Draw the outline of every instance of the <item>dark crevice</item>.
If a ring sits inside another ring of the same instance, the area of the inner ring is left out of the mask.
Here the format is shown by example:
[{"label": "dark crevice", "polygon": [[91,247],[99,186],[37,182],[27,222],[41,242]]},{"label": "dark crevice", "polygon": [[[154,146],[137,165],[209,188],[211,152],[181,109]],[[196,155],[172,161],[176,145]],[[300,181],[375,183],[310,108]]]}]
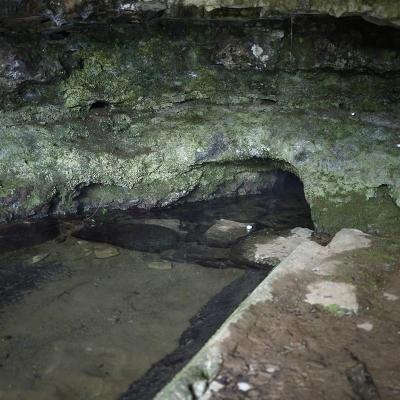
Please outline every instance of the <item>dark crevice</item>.
[{"label": "dark crevice", "polygon": [[110,103],[106,101],[102,100],[97,100],[90,105],[90,110],[98,110],[108,108],[110,105]]},{"label": "dark crevice", "polygon": [[58,207],[62,200],[61,196],[59,191],[56,191],[56,192],[51,199],[49,203],[48,209],[48,213],[49,215],[56,214],[58,209]]},{"label": "dark crevice", "polygon": [[62,31],[58,31],[50,32],[48,35],[48,40],[51,41],[62,41],[66,39],[70,36],[70,32],[63,30]]},{"label": "dark crevice", "polygon": [[346,376],[349,383],[356,398],[360,400],[380,400],[380,396],[376,386],[366,364],[360,360],[358,358],[354,353],[350,352],[351,357],[353,358],[356,363],[345,371]]}]

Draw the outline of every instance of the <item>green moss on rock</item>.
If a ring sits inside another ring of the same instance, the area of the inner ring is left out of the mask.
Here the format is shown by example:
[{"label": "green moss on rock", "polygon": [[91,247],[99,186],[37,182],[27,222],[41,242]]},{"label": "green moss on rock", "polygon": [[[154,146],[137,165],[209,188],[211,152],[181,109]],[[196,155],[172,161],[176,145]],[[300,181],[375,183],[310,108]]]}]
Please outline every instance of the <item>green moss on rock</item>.
[{"label": "green moss on rock", "polygon": [[[105,40],[73,34],[64,46],[74,49],[71,58],[75,67],[52,85],[41,85],[38,97],[30,98],[35,85],[27,83],[20,95],[27,100],[12,104],[0,112],[0,196],[1,218],[44,213],[50,204],[56,204],[59,211],[74,211],[79,201],[86,207],[139,205],[148,207],[165,205],[175,201],[203,199],[224,194],[237,194],[238,182],[247,183],[253,189],[272,186],[274,177],[271,171],[278,168],[294,173],[302,180],[317,229],[333,233],[341,227],[354,227],[383,234],[396,232],[400,200],[398,132],[400,128],[397,112],[400,103],[399,78],[367,74],[363,68],[368,57],[383,56],[368,48],[361,57],[357,47],[342,70],[325,70],[333,56],[325,57],[323,52],[308,64],[290,51],[288,31],[281,24],[276,28],[261,26],[234,29],[228,26],[188,27],[178,25],[177,33],[162,26],[143,32],[122,27]],[[317,37],[296,38],[296,52],[308,56]],[[390,75],[397,67],[391,48],[383,69]],[[274,56],[272,64],[260,62],[260,54]],[[92,108],[96,102],[106,107]]]}]

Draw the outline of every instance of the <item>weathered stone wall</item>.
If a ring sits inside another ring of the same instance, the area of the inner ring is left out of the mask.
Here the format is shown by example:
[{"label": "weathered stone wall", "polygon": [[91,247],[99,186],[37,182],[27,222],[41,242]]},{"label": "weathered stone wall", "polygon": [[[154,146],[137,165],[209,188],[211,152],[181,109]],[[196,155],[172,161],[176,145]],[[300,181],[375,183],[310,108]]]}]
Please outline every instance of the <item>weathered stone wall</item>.
[{"label": "weathered stone wall", "polygon": [[0,18],[9,19],[45,20],[50,19],[59,26],[72,21],[101,20],[123,16],[134,19],[148,19],[156,16],[173,17],[229,18],[259,18],[310,14],[315,15],[328,15],[337,17],[358,15],[370,21],[381,24],[400,25],[400,3],[396,0],[299,0],[135,0],[0,0]]},{"label": "weathered stone wall", "polygon": [[154,20],[146,23],[76,24],[57,28],[20,26],[0,37],[0,88],[2,92],[0,116],[0,214],[2,219],[76,210],[82,200],[86,206],[161,206],[180,200],[203,199],[218,195],[250,192],[275,185],[277,168],[292,172],[301,178],[317,229],[333,232],[342,227],[354,227],[383,233],[396,231],[399,225],[400,187],[399,169],[400,31],[393,28],[376,26],[359,19],[316,18],[297,16],[292,18],[251,21]]}]

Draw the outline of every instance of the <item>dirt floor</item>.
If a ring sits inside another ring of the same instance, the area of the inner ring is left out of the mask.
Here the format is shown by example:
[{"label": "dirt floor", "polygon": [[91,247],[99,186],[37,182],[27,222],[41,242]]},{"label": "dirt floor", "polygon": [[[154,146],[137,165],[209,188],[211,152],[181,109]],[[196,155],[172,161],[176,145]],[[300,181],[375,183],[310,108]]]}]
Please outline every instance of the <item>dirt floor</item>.
[{"label": "dirt floor", "polygon": [[304,301],[309,283],[316,280],[315,275],[309,272],[288,276],[274,283],[274,300],[252,305],[230,329],[229,340],[224,340],[222,347],[222,363],[216,378],[208,385],[217,389],[211,395],[199,398],[226,399],[294,399],[298,400],[325,399],[400,400],[400,255],[398,243],[392,241],[380,240],[375,242],[373,247],[344,253],[340,258],[340,265],[329,279],[339,281],[350,282],[355,285],[359,308],[357,313],[343,313],[334,308],[308,304]]}]

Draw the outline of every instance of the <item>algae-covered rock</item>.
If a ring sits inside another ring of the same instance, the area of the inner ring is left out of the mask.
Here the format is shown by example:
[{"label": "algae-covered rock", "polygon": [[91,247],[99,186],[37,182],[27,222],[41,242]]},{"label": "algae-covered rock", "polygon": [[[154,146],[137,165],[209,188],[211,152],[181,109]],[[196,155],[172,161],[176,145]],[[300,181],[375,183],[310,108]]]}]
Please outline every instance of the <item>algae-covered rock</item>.
[{"label": "algae-covered rock", "polygon": [[[115,24],[88,29],[79,25],[66,30],[33,33],[29,38],[30,48],[36,49],[30,56],[23,45],[27,40],[23,33],[10,34],[0,53],[0,85],[5,88],[0,111],[0,220],[52,213],[64,213],[106,208],[160,207],[179,202],[255,193],[276,188],[286,172],[301,178],[317,231],[334,232],[345,225],[383,234],[394,232],[400,224],[399,137],[400,72],[399,31],[389,27],[373,27],[367,23],[298,17],[294,20],[277,20],[242,23],[159,21],[145,25]],[[25,61],[15,70],[15,60]]]},{"label": "algae-covered rock", "polygon": [[111,19],[118,17],[129,18],[133,20],[140,20],[162,16],[170,17],[237,18],[242,19],[305,14],[312,14],[331,15],[337,17],[349,15],[358,15],[375,23],[400,25],[400,6],[395,0],[332,0],[328,2],[323,0],[311,0],[307,1],[287,0],[175,0],[156,1],[140,0],[135,1],[125,0],[63,0],[59,1],[47,0],[40,1],[30,0],[19,2],[12,0],[3,0],[0,12],[0,19],[26,18],[28,22],[42,22],[48,20],[58,27],[72,21],[86,22],[84,21]]}]

